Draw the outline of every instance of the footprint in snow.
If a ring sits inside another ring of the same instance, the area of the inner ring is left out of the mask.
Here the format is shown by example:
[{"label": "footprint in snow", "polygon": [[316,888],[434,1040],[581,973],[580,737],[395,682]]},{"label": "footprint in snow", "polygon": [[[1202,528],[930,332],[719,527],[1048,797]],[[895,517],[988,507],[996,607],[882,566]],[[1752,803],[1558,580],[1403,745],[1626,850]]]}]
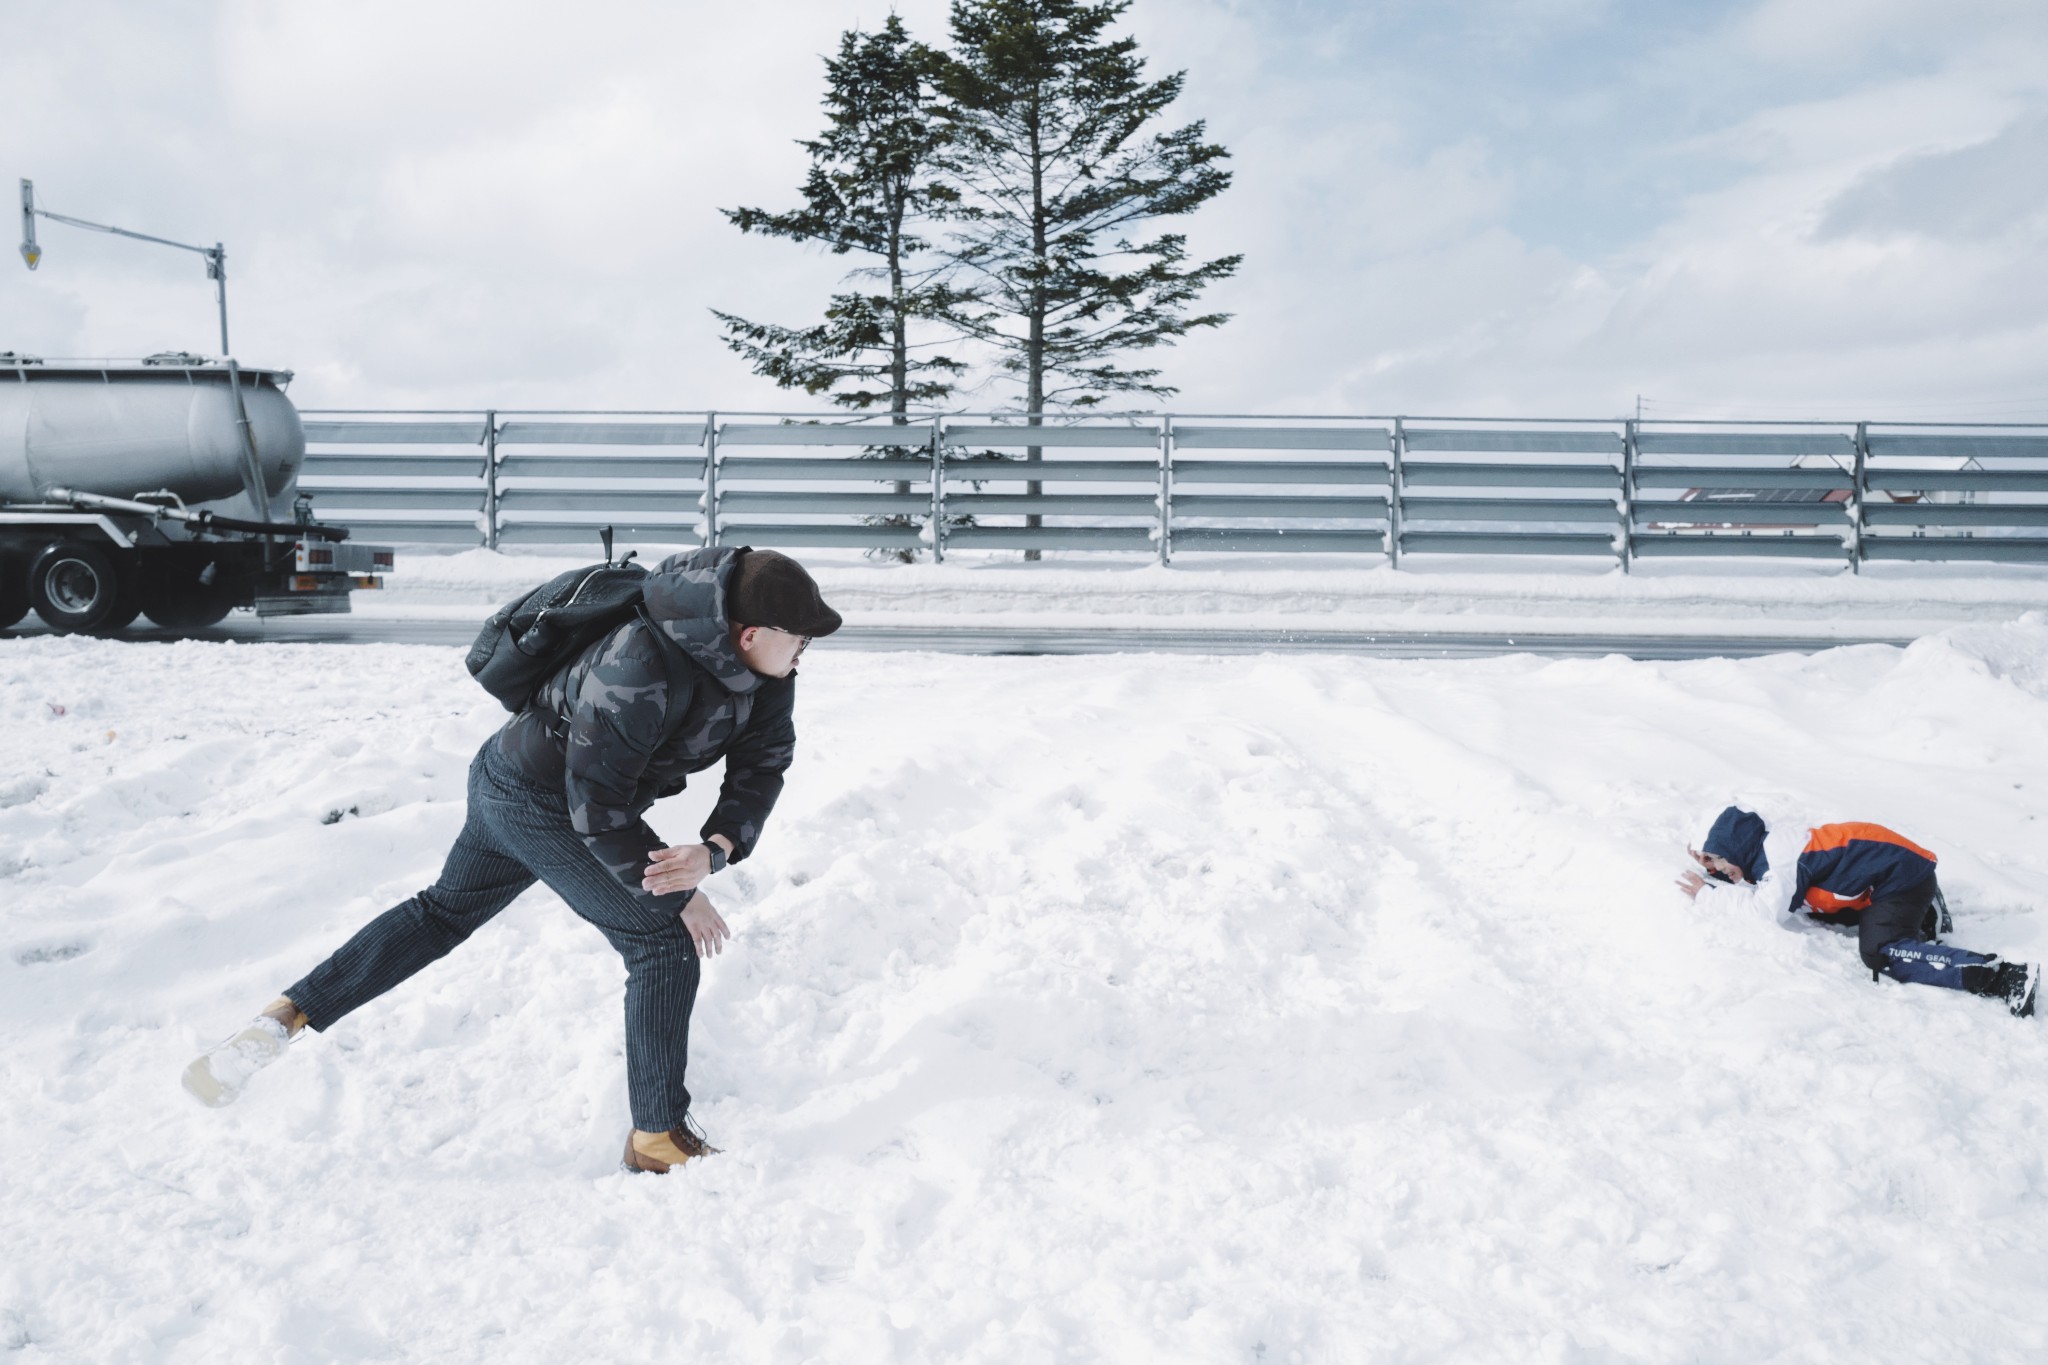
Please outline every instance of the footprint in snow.
[{"label": "footprint in snow", "polygon": [[0,810],[30,803],[45,793],[48,787],[47,776],[36,775],[16,779],[0,784]]},{"label": "footprint in snow", "polygon": [[40,945],[24,949],[15,954],[15,961],[22,966],[31,966],[66,961],[83,955],[91,950],[92,944],[81,939],[59,943]]}]

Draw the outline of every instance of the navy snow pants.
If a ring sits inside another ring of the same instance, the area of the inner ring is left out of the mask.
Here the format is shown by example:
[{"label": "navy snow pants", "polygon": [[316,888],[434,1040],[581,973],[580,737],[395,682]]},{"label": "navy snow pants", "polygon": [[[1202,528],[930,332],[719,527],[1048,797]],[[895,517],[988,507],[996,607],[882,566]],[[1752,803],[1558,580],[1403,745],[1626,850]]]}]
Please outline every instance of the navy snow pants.
[{"label": "navy snow pants", "polygon": [[1980,990],[1989,974],[1981,969],[1999,960],[1995,957],[1934,942],[1949,926],[1947,908],[1936,878],[1931,875],[1924,883],[1903,894],[1873,901],[1857,918],[1860,958],[1873,973],[1881,972],[1901,981],[1967,990]]}]

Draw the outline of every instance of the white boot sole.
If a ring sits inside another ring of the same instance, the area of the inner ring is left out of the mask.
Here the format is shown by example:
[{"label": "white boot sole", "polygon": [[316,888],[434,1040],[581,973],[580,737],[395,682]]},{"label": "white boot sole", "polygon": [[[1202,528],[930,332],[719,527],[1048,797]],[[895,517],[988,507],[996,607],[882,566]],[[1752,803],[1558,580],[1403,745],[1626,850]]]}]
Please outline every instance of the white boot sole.
[{"label": "white boot sole", "polygon": [[180,1079],[184,1089],[200,1103],[210,1108],[222,1108],[237,1099],[255,1073],[281,1057],[292,1038],[282,1023],[267,1017],[261,1017],[190,1063]]}]

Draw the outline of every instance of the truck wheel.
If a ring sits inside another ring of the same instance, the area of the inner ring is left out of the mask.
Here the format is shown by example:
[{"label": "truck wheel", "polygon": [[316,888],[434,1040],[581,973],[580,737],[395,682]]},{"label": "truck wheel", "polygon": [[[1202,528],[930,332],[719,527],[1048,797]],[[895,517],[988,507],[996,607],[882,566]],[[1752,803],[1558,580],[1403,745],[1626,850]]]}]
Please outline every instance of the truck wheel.
[{"label": "truck wheel", "polygon": [[218,585],[205,584],[189,578],[155,576],[144,582],[140,599],[141,611],[155,624],[166,629],[183,630],[212,626],[225,618],[235,605],[235,593]]},{"label": "truck wheel", "polygon": [[132,599],[112,558],[98,547],[83,543],[59,542],[44,549],[35,559],[28,574],[28,593],[36,614],[56,632],[69,633],[120,627],[133,618]]},{"label": "truck wheel", "polygon": [[139,590],[132,573],[124,573],[119,588],[119,594],[115,608],[95,629],[96,633],[107,634],[119,632],[132,623],[140,613],[141,608]]},{"label": "truck wheel", "polygon": [[29,610],[30,602],[23,565],[13,558],[0,557],[0,629],[6,629],[18,623]]}]

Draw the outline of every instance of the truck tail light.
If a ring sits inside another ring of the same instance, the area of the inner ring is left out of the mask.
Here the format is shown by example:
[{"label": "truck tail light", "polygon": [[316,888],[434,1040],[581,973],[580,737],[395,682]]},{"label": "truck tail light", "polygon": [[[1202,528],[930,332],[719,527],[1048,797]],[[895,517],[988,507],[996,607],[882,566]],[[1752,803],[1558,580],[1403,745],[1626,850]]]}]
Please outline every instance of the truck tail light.
[{"label": "truck tail light", "polygon": [[308,574],[294,575],[291,581],[291,590],[299,592],[311,592],[318,591],[321,587],[321,580],[319,576]]},{"label": "truck tail light", "polygon": [[377,550],[372,553],[373,567],[377,569],[389,569],[394,567],[394,552],[390,550]]},{"label": "truck tail light", "polygon": [[305,563],[310,566],[332,566],[335,561],[334,551],[327,547],[308,547],[305,552]]}]

